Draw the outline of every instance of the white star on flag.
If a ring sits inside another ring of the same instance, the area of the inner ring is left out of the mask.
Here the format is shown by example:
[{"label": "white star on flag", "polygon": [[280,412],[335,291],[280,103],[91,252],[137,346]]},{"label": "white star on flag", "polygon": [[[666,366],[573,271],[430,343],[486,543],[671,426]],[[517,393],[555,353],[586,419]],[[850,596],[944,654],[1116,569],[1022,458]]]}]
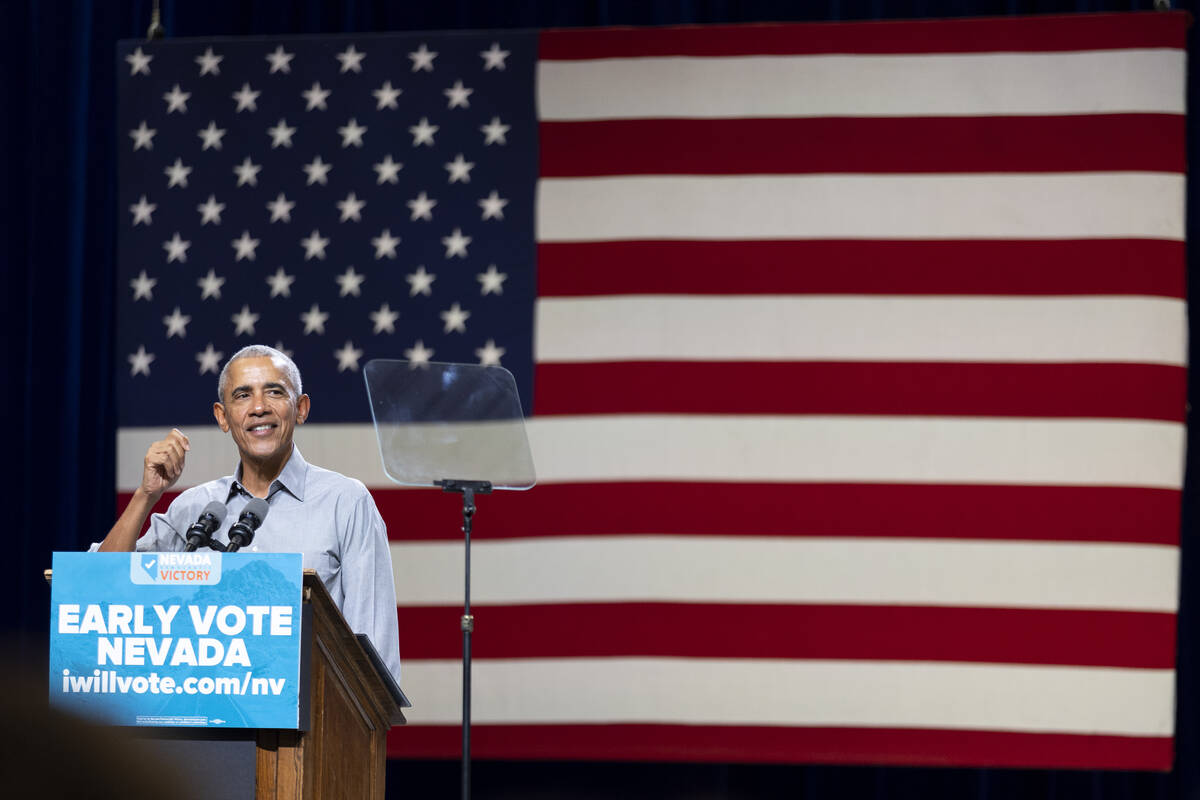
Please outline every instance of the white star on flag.
[{"label": "white star on flag", "polygon": [[166,339],[176,335],[184,339],[186,335],[186,326],[191,320],[190,316],[182,314],[179,306],[175,306],[173,311],[170,315],[162,317],[162,321],[167,328]]},{"label": "white star on flag", "polygon": [[347,340],[343,348],[334,351],[339,363],[338,366],[339,373],[348,369],[356,371],[359,369],[358,360],[363,356],[363,351],[354,347],[351,341]]},{"label": "white star on flag", "polygon": [[307,102],[306,111],[319,110],[327,110],[326,100],[330,95],[332,91],[323,89],[318,82],[314,82],[311,88],[301,93]]},{"label": "white star on flag", "polygon": [[221,296],[221,286],[225,283],[226,279],[216,275],[214,270],[210,268],[205,276],[197,280],[197,284],[201,289],[202,293],[201,298],[202,301],[211,297],[219,300]]},{"label": "white star on flag", "polygon": [[163,249],[167,251],[167,264],[174,261],[187,262],[186,252],[192,242],[182,240],[178,231],[175,231],[171,239],[163,243]]},{"label": "white star on flag", "polygon": [[423,144],[433,147],[434,143],[434,134],[439,130],[439,126],[430,125],[426,117],[421,117],[417,125],[409,127],[409,131],[413,136],[413,148]]},{"label": "white star on flag", "polygon": [[432,208],[436,205],[438,201],[427,197],[426,192],[422,191],[417,197],[411,200],[407,201],[407,205],[411,211],[410,221],[415,221],[419,219],[430,221],[432,220]]},{"label": "white star on flag", "polygon": [[476,166],[474,162],[466,162],[462,153],[458,153],[453,161],[445,163],[444,167],[448,172],[448,183],[462,182],[466,183],[470,183],[470,170]]},{"label": "white star on flag", "polygon": [[148,128],[144,119],[137,128],[129,131],[129,136],[134,139],[133,150],[136,151],[143,148],[150,150],[154,149],[152,140],[157,131],[153,129]]},{"label": "white star on flag", "polygon": [[211,342],[209,342],[205,350],[196,354],[196,359],[199,363],[199,374],[203,375],[208,372],[215,374],[219,374],[220,362],[224,355],[222,351],[215,351]]},{"label": "white star on flag", "polygon": [[214,149],[219,150],[223,149],[221,139],[226,134],[226,129],[218,129],[214,121],[210,121],[207,127],[197,132],[197,134],[203,141],[202,150]]},{"label": "white star on flag", "polygon": [[255,323],[259,320],[260,315],[250,311],[247,305],[243,305],[240,311],[230,318],[235,324],[234,336],[245,334],[254,335],[255,331]]},{"label": "white star on flag", "polygon": [[155,355],[151,353],[147,353],[143,345],[139,345],[137,353],[127,355],[127,359],[131,366],[130,377],[142,374],[148,377],[150,374],[149,364],[155,360]]},{"label": "white star on flag", "polygon": [[402,163],[393,161],[390,153],[384,156],[383,161],[374,164],[373,167],[377,174],[377,185],[381,185],[386,182],[392,184],[398,183],[398,176],[399,170],[403,167]]},{"label": "white star on flag", "polygon": [[326,185],[328,181],[327,176],[332,169],[332,165],[322,161],[321,157],[318,154],[311,163],[303,165],[302,169],[308,175],[307,185],[312,185],[315,183]]},{"label": "white star on flag", "polygon": [[325,257],[325,247],[330,243],[331,239],[321,237],[318,230],[314,229],[311,235],[301,240],[301,244],[305,249],[305,261],[309,260],[314,257],[323,260]]},{"label": "white star on flag", "polygon": [[344,297],[348,295],[359,296],[361,295],[360,285],[365,281],[365,276],[356,272],[352,266],[349,266],[345,272],[335,277],[340,289],[339,296]]},{"label": "white star on flag", "polygon": [[211,47],[208,47],[202,55],[196,57],[194,60],[200,67],[200,77],[207,74],[220,75],[219,64],[223,57],[214,53]]},{"label": "white star on flag", "polygon": [[281,191],[274,201],[266,203],[267,207],[271,212],[270,222],[273,223],[280,220],[287,222],[291,221],[290,213],[296,204],[294,201],[288,201]]},{"label": "white star on flag", "polygon": [[511,54],[510,51],[500,49],[498,42],[493,42],[490,48],[484,51],[480,51],[479,54],[484,60],[483,71],[489,71],[495,68],[503,72],[506,68],[505,59]]},{"label": "white star on flag", "polygon": [[326,312],[322,312],[319,308],[318,304],[313,303],[310,309],[300,315],[300,319],[304,322],[304,336],[315,332],[322,335],[326,332],[324,326],[330,315]]},{"label": "white star on flag", "polygon": [[287,125],[286,120],[281,118],[276,125],[268,129],[268,133],[272,138],[271,148],[275,149],[281,145],[288,148],[292,147],[292,137],[295,133],[297,129]]},{"label": "white star on flag", "polygon": [[125,61],[130,64],[131,69],[130,76],[139,74],[150,75],[149,63],[153,60],[154,56],[145,54],[139,46],[132,54],[125,56]]},{"label": "white star on flag", "polygon": [[474,353],[479,358],[481,366],[499,366],[501,362],[501,357],[506,353],[506,349],[501,347],[496,346],[493,339],[488,339],[484,347],[475,349]]},{"label": "white star on flag", "polygon": [[421,43],[417,51],[408,53],[408,57],[412,60],[412,72],[423,71],[433,72],[433,62],[439,53],[427,49],[426,43]]},{"label": "white star on flag", "polygon": [[502,295],[503,291],[502,287],[503,283],[508,277],[506,273],[500,273],[495,264],[490,264],[485,272],[481,273],[477,273],[476,277],[481,285],[481,295],[487,295],[493,293],[498,295]]},{"label": "white star on flag", "polygon": [[375,258],[376,260],[386,257],[390,259],[396,258],[396,245],[402,240],[398,237],[393,237],[390,233],[390,229],[384,229],[380,235],[371,239],[371,243],[375,248]]},{"label": "white star on flag", "polygon": [[157,283],[157,279],[148,277],[144,269],[139,272],[139,275],[130,281],[129,284],[133,291],[133,300],[136,301],[142,299],[153,300],[152,292],[153,288]]},{"label": "white star on flag", "polygon": [[215,196],[210,194],[206,202],[197,206],[197,210],[201,213],[201,226],[210,223],[221,224],[221,212],[226,208],[225,204],[217,202]]},{"label": "white star on flag", "polygon": [[427,296],[432,294],[432,285],[436,278],[436,274],[428,273],[423,265],[419,265],[415,272],[406,275],[406,280],[410,285],[410,298],[419,294]]},{"label": "white star on flag", "polygon": [[191,93],[182,91],[178,83],[175,83],[170,92],[164,93],[162,97],[167,103],[167,115],[176,111],[183,113],[187,113],[187,101],[190,97]]},{"label": "white star on flag", "polygon": [[232,98],[238,102],[234,113],[239,113],[244,110],[257,111],[256,101],[262,92],[253,90],[248,83],[244,83],[242,87],[239,91],[232,94]]},{"label": "white star on flag", "polygon": [[233,170],[238,177],[237,186],[242,186],[246,184],[253,186],[257,186],[257,174],[262,169],[261,165],[254,165],[248,155],[241,164],[234,167]]},{"label": "white star on flag", "polygon": [[294,57],[294,53],[287,53],[284,50],[281,44],[275,51],[264,56],[271,63],[269,73],[273,74],[277,72],[290,73],[290,62]]},{"label": "white star on flag", "polygon": [[422,367],[427,366],[434,353],[434,349],[426,348],[422,340],[418,339],[415,343],[412,348],[408,348],[403,351],[405,357],[410,363],[410,368]]},{"label": "white star on flag", "polygon": [[270,297],[282,296],[286,298],[290,297],[290,289],[291,285],[295,280],[294,276],[286,274],[282,266],[277,268],[276,272],[266,278],[266,282],[270,287]]},{"label": "white star on flag", "polygon": [[363,147],[363,135],[368,129],[367,127],[358,125],[355,118],[351,118],[346,125],[338,128],[337,131],[342,137],[342,148],[346,148],[352,145],[359,148]]},{"label": "white star on flag", "polygon": [[459,228],[456,227],[449,236],[441,237],[441,243],[445,246],[446,250],[444,257],[448,259],[455,256],[462,258],[467,258],[467,246],[472,241],[472,237],[464,236]]},{"label": "white star on flag", "polygon": [[496,219],[503,219],[503,208],[510,202],[506,199],[500,198],[496,190],[492,190],[489,196],[480,199],[477,203],[483,210],[481,220]]},{"label": "white star on flag", "polygon": [[344,73],[352,71],[359,74],[362,70],[361,63],[366,54],[356,50],[355,46],[351,43],[346,50],[336,55],[336,57],[341,64],[340,73]]},{"label": "white star on flag", "polygon": [[244,230],[242,234],[239,238],[232,241],[231,244],[236,250],[235,261],[246,259],[253,261],[256,257],[256,249],[261,240],[251,237],[248,231]]},{"label": "white star on flag", "polygon": [[453,109],[457,107],[465,108],[469,108],[469,96],[473,93],[473,89],[464,87],[462,80],[457,80],[453,86],[444,90],[443,93],[448,99],[448,109]]},{"label": "white star on flag", "polygon": [[385,332],[390,334],[395,332],[395,321],[399,318],[400,314],[390,308],[389,304],[385,302],[381,306],[377,311],[370,312],[368,316],[374,324],[374,333],[379,334]]},{"label": "white star on flag", "polygon": [[366,201],[359,200],[354,192],[350,192],[345,199],[337,202],[337,206],[341,213],[340,222],[352,221],[361,221],[361,210],[366,206]]},{"label": "white star on flag", "polygon": [[133,222],[133,226],[140,224],[150,225],[153,222],[151,216],[158,204],[148,203],[146,195],[142,194],[137,203],[130,205],[129,209],[134,216]]},{"label": "white star on flag", "polygon": [[506,135],[512,126],[502,123],[499,117],[494,116],[488,124],[480,127],[479,130],[485,134],[484,145],[487,146],[493,144],[507,145]]},{"label": "white star on flag", "polygon": [[184,166],[180,158],[176,158],[174,163],[165,168],[164,172],[168,177],[168,189],[177,186],[186,188],[188,184],[188,175],[192,172],[192,167]]},{"label": "white star on flag", "polygon": [[401,89],[392,87],[390,81],[386,81],[379,89],[372,91],[372,95],[377,99],[377,110],[389,109],[398,110],[397,97],[403,93]]},{"label": "white star on flag", "polygon": [[444,323],[444,333],[456,332],[465,333],[466,329],[465,322],[471,315],[471,312],[461,309],[459,302],[454,302],[449,310],[438,312]]}]

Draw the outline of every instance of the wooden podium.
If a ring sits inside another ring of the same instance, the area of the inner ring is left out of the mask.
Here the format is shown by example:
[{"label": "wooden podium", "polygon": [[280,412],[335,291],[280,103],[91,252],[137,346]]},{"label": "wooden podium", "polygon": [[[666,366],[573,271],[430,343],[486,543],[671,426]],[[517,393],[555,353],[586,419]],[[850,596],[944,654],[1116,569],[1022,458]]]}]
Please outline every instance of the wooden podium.
[{"label": "wooden podium", "polygon": [[259,730],[256,739],[256,800],[328,800],[332,798],[385,798],[386,742],[389,727],[406,723],[401,710],[403,696],[393,696],[390,677],[349,627],[314,571],[306,570],[303,579],[303,615],[302,676],[308,666],[307,692],[309,725],[306,731]]},{"label": "wooden podium", "polygon": [[390,726],[406,723],[400,708],[409,704],[365,635],[354,635],[314,570],[305,570],[302,577],[300,697],[300,730],[145,727],[126,728],[146,764],[171,765],[199,796],[211,796],[234,800],[353,800],[385,797],[386,741]]}]

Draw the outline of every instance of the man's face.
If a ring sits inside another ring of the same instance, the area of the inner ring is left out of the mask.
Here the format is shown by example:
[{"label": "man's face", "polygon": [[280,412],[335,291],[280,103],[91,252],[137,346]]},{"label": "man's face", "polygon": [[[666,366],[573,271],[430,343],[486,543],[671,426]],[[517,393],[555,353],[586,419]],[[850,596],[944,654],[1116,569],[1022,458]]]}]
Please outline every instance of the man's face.
[{"label": "man's face", "polygon": [[214,404],[214,414],[221,429],[230,433],[243,460],[263,462],[286,456],[291,450],[295,426],[304,422],[310,408],[308,395],[297,396],[283,373],[270,358],[265,356],[238,359],[229,366],[227,385],[223,402]]}]

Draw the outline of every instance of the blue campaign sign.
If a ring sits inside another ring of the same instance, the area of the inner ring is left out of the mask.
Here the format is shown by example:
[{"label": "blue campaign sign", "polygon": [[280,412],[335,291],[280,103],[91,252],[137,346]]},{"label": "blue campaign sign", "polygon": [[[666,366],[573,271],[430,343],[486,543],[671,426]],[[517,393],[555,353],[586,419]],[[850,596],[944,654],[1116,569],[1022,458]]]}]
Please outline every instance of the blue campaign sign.
[{"label": "blue campaign sign", "polygon": [[282,553],[205,553],[54,553],[51,597],[49,698],[57,707],[116,725],[296,729],[299,725],[302,555]]}]

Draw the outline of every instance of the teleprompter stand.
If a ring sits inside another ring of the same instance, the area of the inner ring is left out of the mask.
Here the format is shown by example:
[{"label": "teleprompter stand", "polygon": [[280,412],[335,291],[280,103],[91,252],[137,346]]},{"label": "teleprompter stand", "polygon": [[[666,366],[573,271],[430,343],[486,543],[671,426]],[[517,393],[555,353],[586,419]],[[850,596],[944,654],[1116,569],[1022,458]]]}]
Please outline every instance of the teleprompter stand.
[{"label": "teleprompter stand", "polygon": [[460,622],[463,639],[462,648],[463,671],[462,676],[462,798],[470,798],[470,746],[471,724],[471,638],[474,628],[474,618],[471,612],[470,595],[471,571],[470,567],[472,519],[476,511],[474,496],[478,494],[490,494],[493,487],[489,481],[467,481],[452,479],[435,480],[435,485],[441,486],[444,492],[461,494],[463,498],[462,514],[463,518],[462,530],[464,535],[464,610]]},{"label": "teleprompter stand", "polygon": [[512,374],[498,366],[406,362],[376,359],[365,364],[364,373],[384,469],[389,478],[400,485],[437,488],[462,495],[462,531],[464,535],[464,611],[459,623],[463,639],[462,734],[462,800],[470,798],[471,708],[471,647],[475,621],[471,606],[471,534],[477,496],[501,489],[522,490],[533,487],[535,478],[520,402]]}]

